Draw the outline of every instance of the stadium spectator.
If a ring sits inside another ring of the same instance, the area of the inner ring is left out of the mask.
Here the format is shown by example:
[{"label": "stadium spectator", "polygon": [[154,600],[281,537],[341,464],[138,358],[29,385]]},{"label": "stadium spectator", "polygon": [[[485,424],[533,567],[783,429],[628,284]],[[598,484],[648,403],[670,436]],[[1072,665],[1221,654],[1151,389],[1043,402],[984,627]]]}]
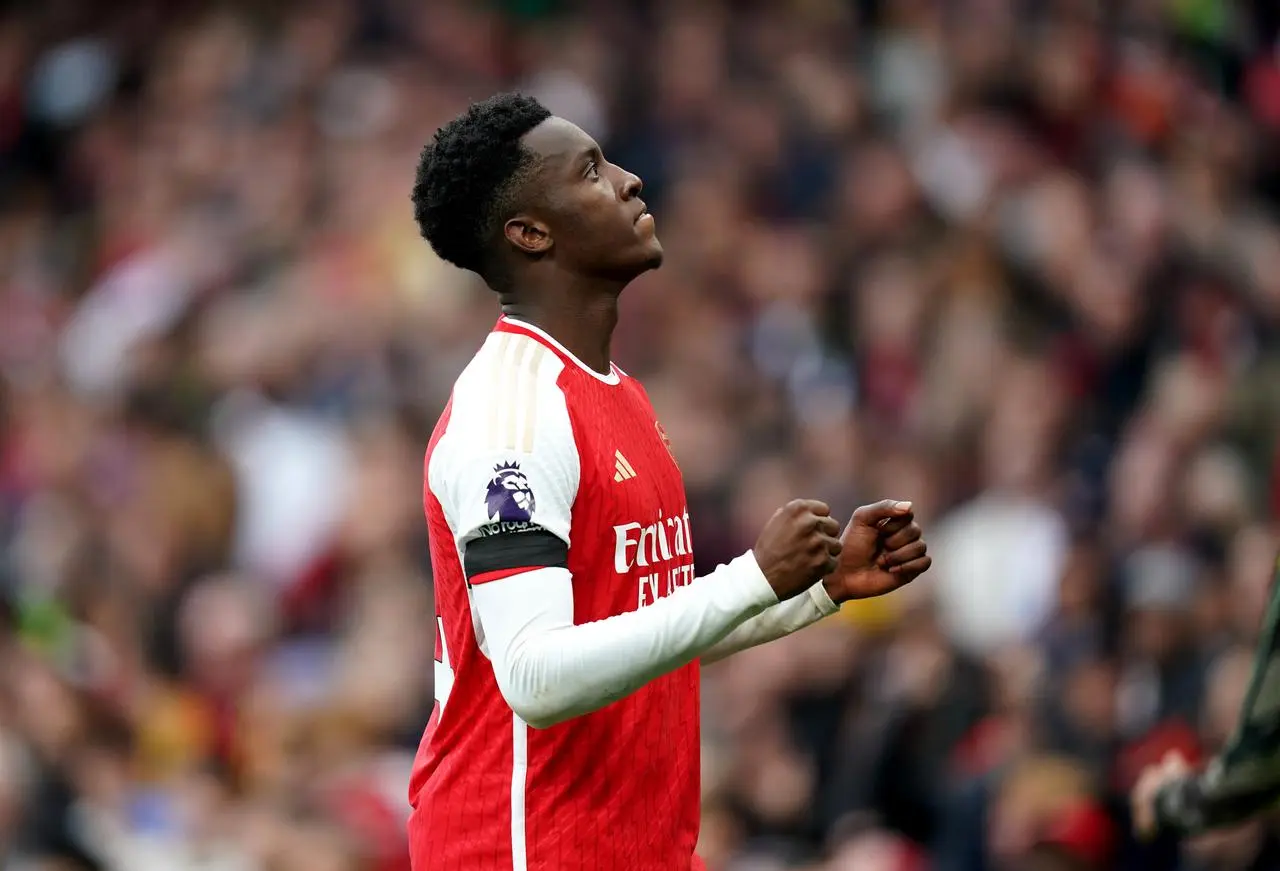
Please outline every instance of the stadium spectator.
[{"label": "stadium spectator", "polygon": [[1269,869],[1280,831],[1270,818],[1178,848],[1131,843],[1123,798],[1138,770],[1173,746],[1193,757],[1220,745],[1229,657],[1253,643],[1280,540],[1280,17],[1273,2],[819,0],[662,2],[320,0],[278,3],[54,0],[0,5],[0,774],[0,865],[26,870],[404,871],[405,782],[432,696],[430,590],[420,501],[422,448],[456,374],[495,319],[492,296],[421,243],[407,201],[419,147],[469,100],[520,86],[600,139],[610,157],[643,177],[669,259],[627,292],[614,356],[645,382],[685,473],[700,573],[748,548],[767,511],[799,491],[830,502],[838,515],[885,494],[908,494],[931,533],[936,568],[912,588],[706,670],[703,854],[715,871],[762,869]]}]

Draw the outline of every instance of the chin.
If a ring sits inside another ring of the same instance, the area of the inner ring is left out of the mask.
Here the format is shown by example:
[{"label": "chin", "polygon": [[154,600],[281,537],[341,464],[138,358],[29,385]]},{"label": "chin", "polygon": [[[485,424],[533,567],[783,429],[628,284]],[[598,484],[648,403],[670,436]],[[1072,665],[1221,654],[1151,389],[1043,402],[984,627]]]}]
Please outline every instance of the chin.
[{"label": "chin", "polygon": [[625,285],[646,272],[660,268],[664,259],[664,252],[662,246],[654,237],[639,245],[630,247],[623,255],[610,264],[591,271],[598,275],[621,282]]},{"label": "chin", "polygon": [[665,254],[662,245],[655,238],[648,252],[644,267],[645,271],[657,269],[663,264]]},{"label": "chin", "polygon": [[621,265],[614,273],[617,277],[622,277],[628,282],[649,271],[657,269],[662,265],[664,258],[664,252],[662,246],[654,239],[634,255],[626,258],[625,265]]}]

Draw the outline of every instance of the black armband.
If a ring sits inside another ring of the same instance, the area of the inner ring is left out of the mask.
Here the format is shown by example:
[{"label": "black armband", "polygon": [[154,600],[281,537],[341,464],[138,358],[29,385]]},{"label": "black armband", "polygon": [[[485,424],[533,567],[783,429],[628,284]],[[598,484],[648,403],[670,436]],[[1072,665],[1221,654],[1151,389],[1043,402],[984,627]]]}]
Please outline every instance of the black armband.
[{"label": "black armband", "polygon": [[522,530],[501,531],[466,542],[464,554],[464,573],[469,580],[494,573],[522,569],[553,567],[567,568],[568,545],[563,539],[544,529],[534,526]]}]

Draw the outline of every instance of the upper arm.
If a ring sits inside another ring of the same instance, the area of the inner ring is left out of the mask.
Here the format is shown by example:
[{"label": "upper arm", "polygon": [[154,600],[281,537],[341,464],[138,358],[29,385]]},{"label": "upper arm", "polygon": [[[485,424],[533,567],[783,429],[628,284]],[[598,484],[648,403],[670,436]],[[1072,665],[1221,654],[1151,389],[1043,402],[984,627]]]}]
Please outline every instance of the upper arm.
[{"label": "upper arm", "polygon": [[579,459],[565,400],[556,380],[564,364],[551,352],[528,337],[495,333],[456,385],[450,421],[431,458],[428,470],[429,485],[442,507],[469,580],[475,584],[523,569],[566,565],[571,535],[571,516],[579,481]]}]

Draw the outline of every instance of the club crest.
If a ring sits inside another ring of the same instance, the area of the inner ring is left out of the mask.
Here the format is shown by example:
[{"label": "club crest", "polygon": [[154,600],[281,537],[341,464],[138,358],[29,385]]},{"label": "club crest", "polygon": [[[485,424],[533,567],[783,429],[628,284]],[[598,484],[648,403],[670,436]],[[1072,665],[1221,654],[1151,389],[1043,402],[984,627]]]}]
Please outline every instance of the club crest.
[{"label": "club crest", "polygon": [[508,463],[501,463],[495,467],[493,476],[487,486],[486,505],[489,518],[496,521],[513,523],[530,521],[535,507],[535,499],[528,480],[516,461]]}]

